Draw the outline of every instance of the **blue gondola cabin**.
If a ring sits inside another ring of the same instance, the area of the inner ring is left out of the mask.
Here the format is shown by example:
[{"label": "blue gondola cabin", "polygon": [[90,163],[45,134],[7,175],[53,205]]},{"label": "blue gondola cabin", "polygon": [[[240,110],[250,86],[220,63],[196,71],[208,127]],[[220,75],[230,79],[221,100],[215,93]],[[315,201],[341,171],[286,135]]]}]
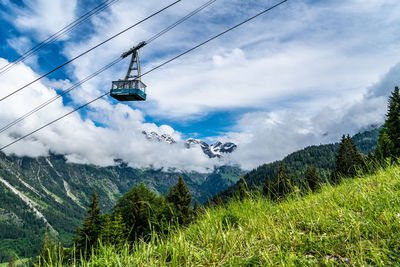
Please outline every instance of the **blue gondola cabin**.
[{"label": "blue gondola cabin", "polygon": [[110,96],[120,101],[145,101],[146,99],[146,85],[142,82],[139,80],[135,79],[133,80],[125,80],[113,81],[112,84],[112,88],[110,92]]},{"label": "blue gondola cabin", "polygon": [[[110,96],[120,101],[146,101],[146,86],[141,80],[141,72],[139,55],[138,50],[147,44],[145,42],[141,42],[137,46],[132,48],[128,51],[122,54],[120,58],[125,58],[130,55],[132,55],[131,61],[126,75],[124,80],[112,81],[112,86],[110,92]],[[132,75],[132,70],[134,72]]]}]

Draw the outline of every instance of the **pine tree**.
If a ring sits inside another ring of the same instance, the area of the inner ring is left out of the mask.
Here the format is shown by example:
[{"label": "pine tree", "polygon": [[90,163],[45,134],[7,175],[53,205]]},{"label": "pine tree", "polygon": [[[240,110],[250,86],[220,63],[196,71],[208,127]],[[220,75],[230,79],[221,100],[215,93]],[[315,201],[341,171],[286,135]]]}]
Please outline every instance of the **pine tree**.
[{"label": "pine tree", "polygon": [[280,198],[285,196],[290,193],[293,189],[293,185],[290,178],[287,174],[287,172],[283,161],[278,167],[276,173],[276,178],[274,187],[275,189],[276,194],[275,198]]},{"label": "pine tree", "polygon": [[339,147],[338,155],[337,156],[333,176],[332,174],[333,183],[338,183],[342,177],[351,177],[356,175],[358,169],[363,166],[363,160],[361,155],[354,144],[354,141],[348,136],[343,135]]},{"label": "pine tree", "polygon": [[181,176],[180,176],[176,185],[170,188],[170,189],[166,196],[166,201],[174,204],[177,213],[177,217],[179,224],[184,225],[190,222],[191,212],[191,207],[190,205],[192,200],[192,196],[186,184]]},{"label": "pine tree", "polygon": [[314,167],[316,166],[308,166],[305,175],[305,184],[308,189],[312,191],[314,191],[319,185],[321,181],[320,180],[320,176],[319,176],[316,168]]},{"label": "pine tree", "polygon": [[96,246],[100,236],[101,226],[101,220],[98,196],[95,189],[92,197],[92,201],[89,206],[89,209],[87,210],[88,216],[84,218],[84,222],[82,227],[78,228],[77,235],[74,239],[76,247],[79,250],[86,252],[90,251],[91,248]]},{"label": "pine tree", "polygon": [[391,157],[392,159],[396,159],[400,158],[400,96],[399,87],[396,86],[394,91],[389,98],[388,105],[388,111],[385,122],[383,127],[379,133],[378,145],[375,151],[375,156],[379,161],[383,162],[385,158]]},{"label": "pine tree", "polygon": [[114,218],[120,214],[120,215],[128,233],[128,240],[132,242],[136,241],[139,238],[149,238],[153,224],[157,224],[157,214],[163,207],[163,197],[151,192],[143,183],[138,186],[133,188],[118,200],[116,205],[113,210]]},{"label": "pine tree", "polygon": [[123,221],[121,214],[117,213],[113,216],[113,217],[108,214],[104,215],[103,217],[103,221],[101,235],[101,239],[103,243],[119,246],[123,245],[125,238],[126,232],[125,234],[126,227]]}]

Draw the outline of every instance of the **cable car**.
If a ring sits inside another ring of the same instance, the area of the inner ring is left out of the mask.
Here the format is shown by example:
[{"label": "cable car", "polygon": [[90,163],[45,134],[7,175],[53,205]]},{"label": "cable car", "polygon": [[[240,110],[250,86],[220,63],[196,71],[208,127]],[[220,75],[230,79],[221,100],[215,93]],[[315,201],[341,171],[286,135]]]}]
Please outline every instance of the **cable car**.
[{"label": "cable car", "polygon": [[[110,96],[120,101],[146,101],[146,86],[141,80],[141,74],[139,54],[139,49],[146,45],[146,42],[141,42],[137,46],[132,48],[128,51],[122,54],[121,57],[124,58],[129,57],[127,56],[132,55],[131,61],[125,79],[116,81],[112,81],[112,87],[110,91]],[[137,71],[133,76],[131,73],[132,71]]]}]

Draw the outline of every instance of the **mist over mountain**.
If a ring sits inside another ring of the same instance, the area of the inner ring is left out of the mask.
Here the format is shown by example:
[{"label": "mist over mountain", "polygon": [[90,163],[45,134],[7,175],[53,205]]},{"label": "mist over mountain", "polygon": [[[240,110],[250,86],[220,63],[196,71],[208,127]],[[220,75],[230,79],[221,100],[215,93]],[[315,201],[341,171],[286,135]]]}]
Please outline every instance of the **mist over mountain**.
[{"label": "mist over mountain", "polygon": [[7,156],[0,152],[0,262],[4,259],[8,259],[10,249],[19,255],[24,257],[38,255],[44,232],[49,231],[59,238],[65,245],[69,245],[77,227],[81,224],[93,190],[98,191],[101,207],[104,212],[109,211],[115,204],[117,199],[133,187],[143,183],[153,191],[159,194],[165,194],[169,188],[175,184],[179,176],[183,177],[195,199],[202,203],[215,194],[235,183],[239,178],[242,172],[239,168],[228,166],[215,167],[207,173],[188,172],[175,168],[153,168],[137,169],[129,167],[122,159],[114,159],[114,166],[102,167],[94,165],[69,163],[63,155],[51,155],[47,157],[32,158],[28,157]]},{"label": "mist over mountain", "polygon": [[[137,169],[129,167],[122,159],[114,159],[114,166],[102,167],[93,165],[69,163],[63,155],[53,155],[35,158],[10,156],[0,153],[0,259],[7,256],[7,251],[11,248],[18,254],[23,256],[38,255],[42,236],[46,230],[54,232],[67,246],[76,228],[80,225],[94,188],[98,192],[101,207],[103,211],[108,211],[116,202],[118,198],[134,186],[144,183],[149,189],[160,194],[165,194],[169,188],[177,182],[178,176],[182,176],[187,184],[195,200],[203,202],[217,194],[224,197],[231,196],[237,188],[237,182],[244,174],[250,188],[258,187],[264,180],[266,175],[273,175],[275,168],[279,162],[266,164],[255,169],[247,174],[236,166],[225,166],[215,167],[208,173],[188,172],[175,168],[153,168]],[[313,164],[322,172],[326,172],[332,169],[338,144],[330,144],[310,147],[291,154],[284,159],[289,170],[301,176],[304,170],[298,167]],[[155,142],[166,143],[171,146],[184,145],[188,150],[200,146],[204,154],[210,157],[223,157],[235,151],[236,145],[230,142],[225,143],[217,142],[211,145],[196,139],[188,139],[181,145],[168,135],[159,135],[155,133],[145,134]],[[368,153],[376,146],[377,136],[377,130],[371,130],[357,135],[353,137],[361,152]]]},{"label": "mist over mountain", "polygon": [[[183,142],[183,145],[188,149],[197,148],[195,147],[200,147],[203,152],[210,158],[220,158],[227,154],[233,153],[237,149],[237,145],[231,142],[227,142],[223,143],[219,141],[215,143],[210,145],[205,142],[198,139],[190,138]],[[178,144],[170,135],[166,134],[159,134],[155,132],[151,132],[141,131],[146,136],[147,140],[151,141],[160,142],[164,142],[170,144]]]}]

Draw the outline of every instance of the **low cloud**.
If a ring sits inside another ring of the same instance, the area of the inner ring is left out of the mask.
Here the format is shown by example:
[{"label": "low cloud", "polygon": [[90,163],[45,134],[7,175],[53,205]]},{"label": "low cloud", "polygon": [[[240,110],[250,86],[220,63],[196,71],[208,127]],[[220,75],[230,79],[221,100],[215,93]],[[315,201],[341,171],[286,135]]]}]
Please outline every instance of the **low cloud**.
[{"label": "low cloud", "polygon": [[[332,143],[338,142],[343,134],[353,135],[359,132],[380,126],[384,122],[387,109],[387,100],[393,90],[400,82],[400,63],[393,67],[375,84],[367,88],[361,98],[343,102],[342,104],[328,105],[335,102],[328,99],[314,99],[309,103],[304,103],[303,107],[267,113],[263,112],[249,113],[244,115],[237,123],[236,130],[227,134],[225,138],[238,143],[238,148],[231,158],[234,162],[239,162],[244,169],[251,169],[265,163],[281,159],[290,153],[311,145]],[[308,105],[314,105],[318,103],[319,109],[311,114],[307,109]]]},{"label": "low cloud", "polygon": [[[181,134],[167,125],[158,126],[154,124],[145,122],[143,113],[124,104],[111,105],[104,101],[104,108],[89,109],[92,118],[101,118],[102,126],[97,126],[92,119],[82,119],[79,113],[75,113],[58,122],[11,146],[3,151],[9,154],[14,154],[20,156],[46,156],[50,152],[66,155],[67,159],[71,162],[96,164],[101,166],[114,165],[114,159],[122,159],[133,167],[176,168],[181,170],[205,172],[212,170],[214,165],[220,164],[217,159],[209,159],[198,146],[192,149],[186,149]],[[0,118],[1,126],[8,124],[33,108],[56,95],[55,90],[46,86],[39,82],[22,91],[18,94],[3,101],[0,107]],[[60,99],[0,135],[0,144],[3,146],[72,110],[72,107],[65,106]],[[2,94],[10,93],[21,84],[28,82],[37,76],[29,67],[21,64],[16,67],[18,75],[8,75],[6,79],[0,81],[0,86]],[[142,133],[143,129],[149,132],[153,131],[172,136],[178,143],[171,145],[167,143],[149,141]],[[67,81],[51,82],[55,84],[63,84]],[[0,64],[7,63],[4,59],[0,59]]]},{"label": "low cloud", "polygon": [[[227,161],[241,164],[242,168],[250,169],[264,163],[280,159],[289,153],[309,145],[339,141],[341,134],[352,133],[383,123],[387,97],[400,79],[400,65],[400,40],[400,3],[395,0],[304,1],[289,2],[265,16],[261,17],[154,72],[142,78],[148,86],[148,101],[144,104],[116,104],[106,99],[98,101],[82,114],[76,114],[7,149],[8,153],[33,156],[46,154],[49,150],[68,155],[69,160],[76,162],[88,162],[101,165],[113,164],[114,158],[121,158],[136,167],[150,166],[205,170],[220,162],[209,159],[199,149],[187,150],[180,146],[148,142],[140,131],[144,130],[170,134],[177,140],[183,141],[181,134],[169,126],[146,123],[146,115],[162,120],[191,122],[213,112],[235,110],[253,110],[238,116],[237,122],[228,133],[218,137],[239,144],[238,149]],[[265,8],[271,1],[245,3],[238,0],[221,0],[142,50],[141,57],[145,71],[218,33]],[[199,3],[182,1],[180,4],[72,63],[66,72],[72,81],[82,79],[118,57],[124,51],[161,30],[199,5]],[[63,44],[62,55],[71,58],[153,12],[167,1],[143,1],[139,3],[120,1],[105,12],[91,19],[92,29],[84,39],[72,40]],[[0,106],[0,123],[7,123],[56,94],[53,87],[64,88],[70,86],[70,81],[50,79],[42,84],[37,83],[14,98],[7,99],[6,104]],[[36,7],[16,12],[15,26],[22,31],[33,30],[45,36],[65,22],[49,23],[60,12],[61,2],[57,1],[46,7],[46,12],[39,12],[40,7],[49,1],[36,0]],[[71,104],[84,103],[109,90],[112,80],[123,78],[128,64],[127,60],[71,92]],[[1,144],[5,144],[45,123],[70,110],[60,100],[0,137]],[[25,65],[19,65],[17,71],[7,74],[7,79],[0,80],[1,94],[6,94],[32,80],[37,75]],[[74,17],[76,1],[69,1],[60,19],[70,19]],[[27,42],[14,42],[15,49],[22,49]]]}]

